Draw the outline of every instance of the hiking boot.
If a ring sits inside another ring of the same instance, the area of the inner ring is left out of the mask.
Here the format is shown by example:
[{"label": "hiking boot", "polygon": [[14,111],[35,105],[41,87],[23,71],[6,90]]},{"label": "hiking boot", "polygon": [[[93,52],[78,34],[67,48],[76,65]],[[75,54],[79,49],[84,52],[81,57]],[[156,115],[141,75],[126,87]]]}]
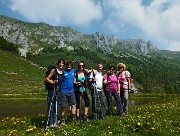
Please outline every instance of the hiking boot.
[{"label": "hiking boot", "polygon": [[72,121],[75,122],[76,122],[76,115],[74,114],[72,114]]},{"label": "hiking boot", "polygon": [[103,116],[99,118],[102,120],[106,118]]},{"label": "hiking boot", "polygon": [[74,122],[78,121],[77,120],[76,117],[73,117],[72,120]]},{"label": "hiking boot", "polygon": [[93,120],[97,120],[98,119],[97,115],[93,115]]},{"label": "hiking boot", "polygon": [[65,125],[65,119],[61,119],[61,121],[60,125]]},{"label": "hiking boot", "polygon": [[54,128],[58,127],[58,126],[55,122],[54,127]]},{"label": "hiking boot", "polygon": [[124,113],[118,113],[118,116],[122,116],[126,114]]},{"label": "hiking boot", "polygon": [[56,125],[52,124],[47,127],[48,128],[54,128],[58,126]]},{"label": "hiking boot", "polygon": [[89,121],[87,114],[86,116],[85,114],[83,120],[85,121]]},{"label": "hiking boot", "polygon": [[80,117],[78,115],[76,118],[77,123],[78,122],[80,121]]},{"label": "hiking boot", "polygon": [[61,121],[59,119],[57,122],[57,125],[59,125]]}]

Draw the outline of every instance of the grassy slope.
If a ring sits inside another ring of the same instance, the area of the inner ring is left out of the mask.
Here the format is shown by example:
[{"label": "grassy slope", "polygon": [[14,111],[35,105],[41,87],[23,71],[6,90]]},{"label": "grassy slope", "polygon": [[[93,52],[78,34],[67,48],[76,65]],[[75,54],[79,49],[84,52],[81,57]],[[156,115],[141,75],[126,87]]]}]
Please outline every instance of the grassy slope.
[{"label": "grassy slope", "polygon": [[7,95],[5,94],[14,94],[12,95],[18,94],[22,94],[18,96],[38,97],[45,94],[43,83],[44,70],[42,70],[32,65],[31,62],[28,61],[12,53],[0,50],[0,93],[0,97],[3,97]]}]

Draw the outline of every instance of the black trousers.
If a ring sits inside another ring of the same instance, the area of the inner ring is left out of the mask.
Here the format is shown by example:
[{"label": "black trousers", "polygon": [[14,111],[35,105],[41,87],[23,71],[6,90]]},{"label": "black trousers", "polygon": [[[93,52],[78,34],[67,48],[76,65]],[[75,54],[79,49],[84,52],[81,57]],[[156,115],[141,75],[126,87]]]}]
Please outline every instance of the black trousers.
[{"label": "black trousers", "polygon": [[86,91],[82,92],[78,91],[74,91],[76,100],[76,108],[79,109],[80,107],[80,96],[81,96],[85,104],[85,107],[89,107],[90,103],[89,98]]}]

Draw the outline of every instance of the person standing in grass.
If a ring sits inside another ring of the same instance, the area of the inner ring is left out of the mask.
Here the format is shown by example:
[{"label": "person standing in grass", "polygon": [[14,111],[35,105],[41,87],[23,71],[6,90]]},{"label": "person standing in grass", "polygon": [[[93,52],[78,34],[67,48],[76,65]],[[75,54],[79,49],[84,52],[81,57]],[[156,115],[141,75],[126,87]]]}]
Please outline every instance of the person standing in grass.
[{"label": "person standing in grass", "polygon": [[101,111],[100,119],[104,119],[106,115],[106,105],[103,93],[103,77],[102,73],[103,67],[102,63],[98,63],[97,66],[97,70],[94,70],[91,72],[90,79],[89,81],[93,83],[92,84],[90,88],[91,92],[92,100],[92,111],[93,119],[97,119],[98,117],[98,99],[100,102],[100,113]]},{"label": "person standing in grass", "polygon": [[48,106],[47,111],[48,118],[47,125],[51,127],[56,127],[58,123],[57,118],[57,104],[56,106],[59,96],[59,89],[60,89],[63,78],[63,69],[65,62],[65,60],[63,59],[59,59],[57,63],[57,69],[54,65],[54,67],[50,66],[52,68],[48,69],[51,71],[47,71],[46,75],[45,80],[46,89],[48,90],[47,99]]},{"label": "person standing in grass", "polygon": [[63,70],[64,78],[62,82],[61,88],[60,91],[60,108],[61,106],[60,115],[60,120],[61,125],[65,125],[65,108],[67,104],[70,106],[71,106],[71,112],[73,121],[75,121],[76,117],[76,101],[75,97],[73,84],[74,82],[74,73],[77,71],[74,69],[72,69],[73,65],[74,64],[70,61],[66,61],[66,68]]},{"label": "person standing in grass", "polygon": [[88,71],[86,70],[85,72],[85,65],[83,61],[80,61],[78,64],[78,69],[76,73],[75,72],[74,85],[74,89],[76,100],[76,118],[78,122],[80,119],[80,107],[82,103],[80,103],[80,99],[82,99],[80,98],[81,96],[83,100],[85,104],[84,113],[84,115],[83,120],[86,121],[88,120],[88,113],[90,102],[89,103],[89,98],[87,92],[87,75],[86,77]]},{"label": "person standing in grass", "polygon": [[120,83],[118,87],[119,87],[120,91],[120,95],[123,108],[124,113],[126,113],[127,115],[128,111],[128,97],[130,90],[130,83],[131,77],[130,72],[125,70],[126,69],[126,65],[122,63],[119,63],[117,66],[119,71],[118,75],[117,73],[119,82]]},{"label": "person standing in grass", "polygon": [[124,114],[123,111],[121,102],[120,97],[120,91],[118,87],[118,83],[119,84],[117,76],[115,72],[115,66],[111,65],[109,68],[109,72],[104,75],[104,79],[105,91],[105,95],[107,100],[108,108],[108,114],[111,115],[113,111],[112,108],[112,96],[114,97],[118,111],[118,115],[122,115]]}]

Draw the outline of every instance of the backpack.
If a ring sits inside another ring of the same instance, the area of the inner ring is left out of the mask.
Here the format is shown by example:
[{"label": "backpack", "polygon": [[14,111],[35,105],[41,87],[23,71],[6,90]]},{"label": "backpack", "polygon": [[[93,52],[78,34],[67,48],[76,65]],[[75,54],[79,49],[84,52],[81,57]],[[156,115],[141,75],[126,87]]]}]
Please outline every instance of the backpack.
[{"label": "backpack", "polygon": [[[88,88],[88,77],[86,73],[84,72],[83,72],[85,77],[84,82],[83,84],[84,88]],[[75,83],[74,86],[74,90],[77,91],[79,90],[79,85],[78,87]],[[75,74],[76,82],[78,79],[78,71],[76,71]]]},{"label": "backpack", "polygon": [[[46,89],[49,90],[53,90],[54,89],[54,85],[50,83],[45,79],[44,84]],[[56,69],[57,67],[53,65],[49,65],[45,74],[45,78],[49,75],[52,69]],[[52,80],[56,80],[56,78],[55,73],[51,78]]]}]

